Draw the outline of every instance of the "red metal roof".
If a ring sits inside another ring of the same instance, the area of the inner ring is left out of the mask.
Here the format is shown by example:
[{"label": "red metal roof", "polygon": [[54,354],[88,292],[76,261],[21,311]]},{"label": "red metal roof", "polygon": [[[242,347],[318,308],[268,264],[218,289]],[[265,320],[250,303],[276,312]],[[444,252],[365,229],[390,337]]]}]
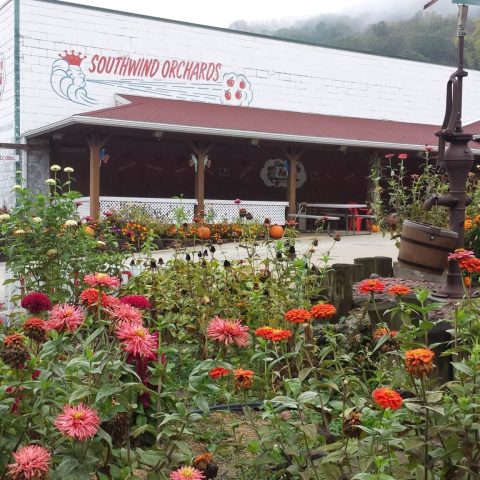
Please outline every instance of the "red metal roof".
[{"label": "red metal roof", "polygon": [[127,95],[120,95],[130,103],[100,110],[83,113],[75,116],[103,119],[153,123],[164,125],[172,125],[190,127],[199,127],[218,130],[225,130],[249,133],[255,132],[265,134],[340,139],[364,142],[377,142],[415,146],[428,144],[435,145],[438,140],[433,133],[438,130],[439,126],[431,125],[337,116],[222,105],[187,101]]}]

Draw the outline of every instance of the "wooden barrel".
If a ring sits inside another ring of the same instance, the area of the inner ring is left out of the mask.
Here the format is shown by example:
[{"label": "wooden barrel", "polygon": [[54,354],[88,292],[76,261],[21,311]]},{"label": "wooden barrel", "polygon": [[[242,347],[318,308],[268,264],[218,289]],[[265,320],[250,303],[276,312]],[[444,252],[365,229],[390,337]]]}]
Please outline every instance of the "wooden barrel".
[{"label": "wooden barrel", "polygon": [[427,272],[432,274],[441,275],[447,265],[448,258],[448,253],[453,251],[457,242],[458,234],[453,231],[444,229],[428,224],[406,220],[403,224],[401,235],[400,249],[398,257],[399,262],[413,269]]}]

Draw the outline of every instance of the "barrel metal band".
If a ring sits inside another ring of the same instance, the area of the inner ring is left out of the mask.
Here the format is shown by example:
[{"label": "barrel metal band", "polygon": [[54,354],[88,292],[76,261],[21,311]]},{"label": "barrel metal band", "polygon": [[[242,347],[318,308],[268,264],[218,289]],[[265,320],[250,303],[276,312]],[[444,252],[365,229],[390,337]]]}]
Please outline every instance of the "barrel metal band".
[{"label": "barrel metal band", "polygon": [[440,274],[442,274],[444,269],[437,269],[432,267],[428,267],[422,264],[406,260],[400,257],[398,257],[398,261],[401,263],[415,267],[419,268],[419,269],[427,271],[431,273]]},{"label": "barrel metal band", "polygon": [[427,243],[402,236],[400,237],[402,241],[418,245],[428,248],[441,251],[447,252],[451,252],[452,250],[451,248]]}]

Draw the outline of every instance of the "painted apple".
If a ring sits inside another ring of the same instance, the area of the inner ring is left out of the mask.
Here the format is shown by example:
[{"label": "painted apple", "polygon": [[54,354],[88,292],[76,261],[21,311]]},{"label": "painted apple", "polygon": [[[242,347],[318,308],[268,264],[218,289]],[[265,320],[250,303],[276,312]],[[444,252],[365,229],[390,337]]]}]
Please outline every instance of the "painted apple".
[{"label": "painted apple", "polygon": [[241,89],[245,89],[246,85],[246,82],[243,80],[241,80],[239,84],[239,88]]},{"label": "painted apple", "polygon": [[232,77],[228,79],[226,83],[227,83],[227,86],[232,87],[234,86],[234,78]]},{"label": "painted apple", "polygon": [[230,91],[225,91],[224,97],[225,95],[226,100],[229,100],[227,101],[231,100],[231,95]]},{"label": "painted apple", "polygon": [[240,100],[242,97],[242,92],[238,90],[237,91],[235,94],[236,99]]}]

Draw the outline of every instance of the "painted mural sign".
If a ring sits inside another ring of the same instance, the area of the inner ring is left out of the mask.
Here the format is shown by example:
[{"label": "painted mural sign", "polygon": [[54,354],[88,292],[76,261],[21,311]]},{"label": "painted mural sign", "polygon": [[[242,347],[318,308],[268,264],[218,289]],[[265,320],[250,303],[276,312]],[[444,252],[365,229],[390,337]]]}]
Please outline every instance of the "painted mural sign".
[{"label": "painted mural sign", "polygon": [[5,90],[6,78],[6,63],[4,55],[0,52],[0,101],[2,100],[3,94]]},{"label": "painted mural sign", "polygon": [[[288,172],[288,164],[286,160],[280,159],[268,159],[265,163],[260,172],[260,176],[266,186],[270,187],[287,188]],[[300,188],[307,181],[307,176],[303,162],[297,161],[296,165],[297,169],[296,180],[296,188]]]},{"label": "painted mural sign", "polygon": [[83,105],[95,105],[98,101],[93,93],[95,86],[113,87],[133,94],[194,101],[203,101],[228,105],[249,105],[253,99],[252,87],[246,76],[235,72],[224,72],[221,63],[173,59],[161,60],[151,57],[111,56],[95,53],[86,56],[79,52],[65,50],[53,63],[50,78],[51,86],[55,93],[66,100]]}]

